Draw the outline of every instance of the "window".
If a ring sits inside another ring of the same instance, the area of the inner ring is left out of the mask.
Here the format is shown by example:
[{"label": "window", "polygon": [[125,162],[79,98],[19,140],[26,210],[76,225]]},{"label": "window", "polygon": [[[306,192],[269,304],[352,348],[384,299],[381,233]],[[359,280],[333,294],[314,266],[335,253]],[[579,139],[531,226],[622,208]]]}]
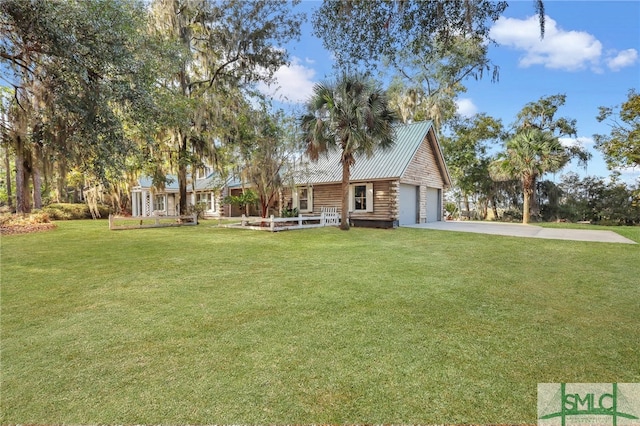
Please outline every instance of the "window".
[{"label": "window", "polygon": [[373,183],[367,183],[365,184],[355,184],[350,186],[350,203],[349,210],[355,212],[373,212]]},{"label": "window", "polygon": [[294,205],[298,210],[300,212],[313,212],[313,198],[312,194],[313,192],[312,187],[299,187],[294,194]]},{"label": "window", "polygon": [[212,172],[213,170],[212,168],[208,166],[205,166],[197,169],[196,178],[199,179],[204,179],[209,176]]},{"label": "window", "polygon": [[205,210],[209,211],[213,210],[214,205],[213,204],[212,200],[213,198],[211,193],[198,193],[196,199],[196,203],[206,205]]},{"label": "window", "polygon": [[367,207],[366,198],[366,185],[354,185],[354,211],[362,210],[366,211]]},{"label": "window", "polygon": [[298,191],[298,202],[299,210],[302,210],[307,211],[309,206],[309,189],[307,188],[300,188]]},{"label": "window", "polygon": [[156,211],[164,211],[166,210],[165,197],[167,197],[164,194],[160,195],[155,195],[154,197],[153,206],[153,210]]}]

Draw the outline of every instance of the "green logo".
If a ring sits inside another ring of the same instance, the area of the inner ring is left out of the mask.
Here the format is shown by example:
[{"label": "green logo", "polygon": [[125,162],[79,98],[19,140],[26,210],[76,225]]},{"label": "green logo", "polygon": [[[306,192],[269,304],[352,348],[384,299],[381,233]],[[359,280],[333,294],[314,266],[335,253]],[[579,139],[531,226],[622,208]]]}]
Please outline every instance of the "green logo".
[{"label": "green logo", "polygon": [[538,385],[538,424],[542,426],[597,425],[625,426],[629,425],[640,426],[640,384],[632,383],[547,383]]}]

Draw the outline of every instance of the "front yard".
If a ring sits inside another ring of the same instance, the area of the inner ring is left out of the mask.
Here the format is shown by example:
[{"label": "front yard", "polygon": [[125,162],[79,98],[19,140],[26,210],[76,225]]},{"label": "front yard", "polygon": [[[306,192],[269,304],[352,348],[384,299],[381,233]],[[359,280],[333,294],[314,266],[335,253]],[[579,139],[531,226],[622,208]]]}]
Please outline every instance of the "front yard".
[{"label": "front yard", "polygon": [[[536,386],[543,382],[640,382],[640,288],[638,281],[640,246],[519,238],[413,229],[382,230],[325,228],[272,234],[217,228],[205,221],[200,226],[112,232],[103,221],[58,222],[56,231],[1,237],[1,330],[0,423],[144,424],[294,423],[536,423]],[[624,228],[624,235],[640,243],[640,228]]]}]

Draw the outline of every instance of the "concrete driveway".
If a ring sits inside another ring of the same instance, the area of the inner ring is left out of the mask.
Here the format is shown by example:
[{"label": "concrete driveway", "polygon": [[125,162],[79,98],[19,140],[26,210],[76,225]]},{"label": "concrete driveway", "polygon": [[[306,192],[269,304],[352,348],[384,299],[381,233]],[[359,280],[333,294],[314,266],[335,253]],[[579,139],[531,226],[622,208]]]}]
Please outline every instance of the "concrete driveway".
[{"label": "concrete driveway", "polygon": [[620,235],[612,231],[604,230],[589,230],[569,229],[545,228],[538,226],[509,223],[489,222],[463,221],[441,221],[407,226],[407,227],[431,229],[449,231],[467,232],[522,237],[553,239],[615,243],[636,244],[635,242]]}]

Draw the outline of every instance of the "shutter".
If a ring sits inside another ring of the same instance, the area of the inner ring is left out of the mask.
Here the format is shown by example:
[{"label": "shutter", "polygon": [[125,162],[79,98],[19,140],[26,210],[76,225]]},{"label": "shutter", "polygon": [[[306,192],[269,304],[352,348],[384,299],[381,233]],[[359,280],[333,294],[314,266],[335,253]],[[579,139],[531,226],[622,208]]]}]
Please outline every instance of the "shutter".
[{"label": "shutter", "polygon": [[[348,205],[349,212],[353,212],[354,210],[354,185],[349,185],[349,207]],[[340,194],[342,191],[341,189]]]},{"label": "shutter", "polygon": [[298,188],[296,186],[292,192],[292,208],[295,208],[299,210],[298,190]]},{"label": "shutter", "polygon": [[308,204],[307,202],[308,210],[306,211],[310,212],[313,212],[313,187],[310,186],[306,189],[308,189]]},{"label": "shutter", "polygon": [[373,183],[367,183],[366,186],[366,212],[373,212],[374,210],[374,198],[373,187]]}]

